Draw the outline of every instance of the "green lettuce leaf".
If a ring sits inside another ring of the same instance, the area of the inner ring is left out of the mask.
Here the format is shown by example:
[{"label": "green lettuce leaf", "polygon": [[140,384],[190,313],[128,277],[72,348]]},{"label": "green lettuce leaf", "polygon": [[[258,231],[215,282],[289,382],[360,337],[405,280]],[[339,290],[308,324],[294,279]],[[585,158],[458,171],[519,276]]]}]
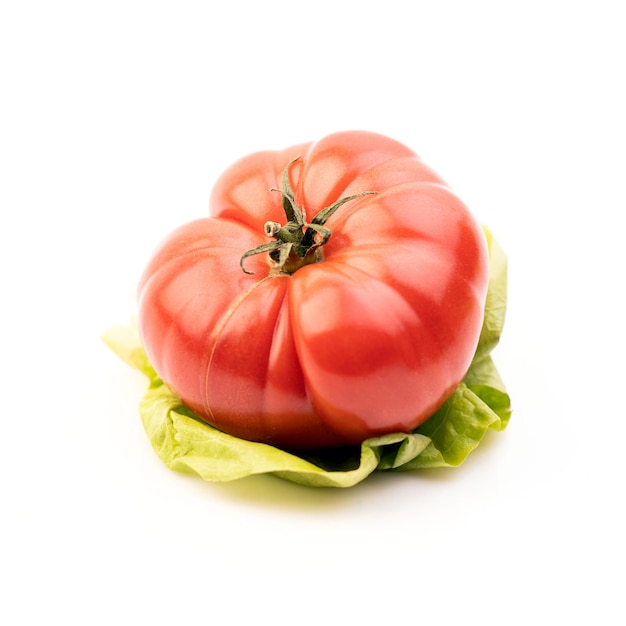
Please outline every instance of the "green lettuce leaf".
[{"label": "green lettuce leaf", "polygon": [[208,481],[229,481],[256,474],[269,473],[302,485],[321,487],[350,487],[362,481],[374,471],[405,471],[429,468],[459,466],[480,443],[489,429],[499,431],[505,428],[511,415],[510,399],[491,357],[492,350],[498,344],[505,319],[507,284],[507,261],[504,253],[489,231],[485,228],[490,260],[490,278],[483,325],[475,356],[464,380],[438,411],[413,433],[394,433],[366,440],[361,445],[336,449],[296,453],[267,445],[243,440],[217,430],[190,411],[160,379],[148,361],[135,323],[125,327],[116,326],[104,334],[103,341],[126,363],[146,376],[150,385],[140,403],[139,411],[145,431],[156,453],[166,466],[175,471],[195,474]]}]

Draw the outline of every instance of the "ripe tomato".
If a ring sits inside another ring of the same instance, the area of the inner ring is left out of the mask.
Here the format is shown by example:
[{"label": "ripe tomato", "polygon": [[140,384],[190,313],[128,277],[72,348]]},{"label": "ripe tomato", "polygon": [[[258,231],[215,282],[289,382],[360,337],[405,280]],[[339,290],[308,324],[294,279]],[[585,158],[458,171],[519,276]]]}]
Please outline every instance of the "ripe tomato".
[{"label": "ripe tomato", "polygon": [[484,235],[478,223],[447,185],[408,148],[390,138],[367,132],[340,132],[315,142],[277,151],[254,153],[231,166],[218,180],[210,198],[210,215],[182,226],[166,237],[149,262],[139,284],[139,328],[147,354],[159,376],[195,413],[220,430],[242,438],[293,449],[315,448],[359,443],[369,437],[397,431],[410,432],[432,415],[462,380],[472,360],[481,329],[488,276],[487,250]]}]

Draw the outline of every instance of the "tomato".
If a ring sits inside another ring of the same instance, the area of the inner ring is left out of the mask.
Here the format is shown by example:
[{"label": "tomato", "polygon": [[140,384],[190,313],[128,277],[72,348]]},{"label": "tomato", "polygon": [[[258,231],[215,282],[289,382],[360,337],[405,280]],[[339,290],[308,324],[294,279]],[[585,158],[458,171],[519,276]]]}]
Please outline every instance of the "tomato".
[{"label": "tomato", "polygon": [[210,197],[210,215],[179,227],[162,242],[149,262],[139,284],[138,315],[140,332],[148,357],[162,380],[203,420],[231,435],[288,449],[302,449],[357,444],[370,437],[393,432],[411,432],[437,410],[462,380],[474,355],[482,323],[488,276],[487,242],[479,224],[451,189],[409,147],[376,133],[338,132],[313,143],[252,154],[235,163],[218,179]]}]

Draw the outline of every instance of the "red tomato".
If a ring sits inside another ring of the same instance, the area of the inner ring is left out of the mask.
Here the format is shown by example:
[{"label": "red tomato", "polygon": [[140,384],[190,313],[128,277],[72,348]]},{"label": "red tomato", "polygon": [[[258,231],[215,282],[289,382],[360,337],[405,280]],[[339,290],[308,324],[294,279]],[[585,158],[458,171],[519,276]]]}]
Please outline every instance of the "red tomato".
[{"label": "red tomato", "polygon": [[232,165],[216,183],[210,199],[210,215],[178,228],[165,239],[148,264],[139,286],[139,328],[147,354],[157,373],[188,407],[216,428],[239,437],[295,450],[359,443],[369,437],[392,432],[411,432],[436,411],[462,380],[472,360],[481,329],[488,276],[487,244],[479,224],[444,182],[407,147],[387,137],[367,132],[340,132],[310,144],[253,154]]}]

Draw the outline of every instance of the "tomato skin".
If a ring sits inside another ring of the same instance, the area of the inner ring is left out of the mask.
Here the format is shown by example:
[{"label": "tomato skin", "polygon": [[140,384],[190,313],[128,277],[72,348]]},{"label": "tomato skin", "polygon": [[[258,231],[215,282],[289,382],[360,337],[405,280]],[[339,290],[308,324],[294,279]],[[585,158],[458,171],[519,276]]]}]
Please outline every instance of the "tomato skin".
[{"label": "tomato skin", "polygon": [[[397,431],[411,432],[433,414],[462,380],[474,355],[482,323],[488,276],[486,241],[479,224],[446,184],[406,146],[378,134],[351,130],[282,151],[255,153],[234,164],[218,179],[210,199],[210,216],[179,227],[162,242],[147,266],[139,284],[139,328],[148,357],[159,375],[193,411],[212,425],[232,435],[285,448],[301,449],[357,444],[369,437]],[[269,241],[263,230],[265,222],[286,223],[281,195],[270,188],[283,188],[283,171],[299,155],[287,173],[295,199],[310,221],[317,212],[344,197],[372,191],[341,206],[325,224],[333,233],[322,249],[323,260],[287,274],[272,270],[266,253],[246,258],[246,274],[239,265],[243,253]]]}]

